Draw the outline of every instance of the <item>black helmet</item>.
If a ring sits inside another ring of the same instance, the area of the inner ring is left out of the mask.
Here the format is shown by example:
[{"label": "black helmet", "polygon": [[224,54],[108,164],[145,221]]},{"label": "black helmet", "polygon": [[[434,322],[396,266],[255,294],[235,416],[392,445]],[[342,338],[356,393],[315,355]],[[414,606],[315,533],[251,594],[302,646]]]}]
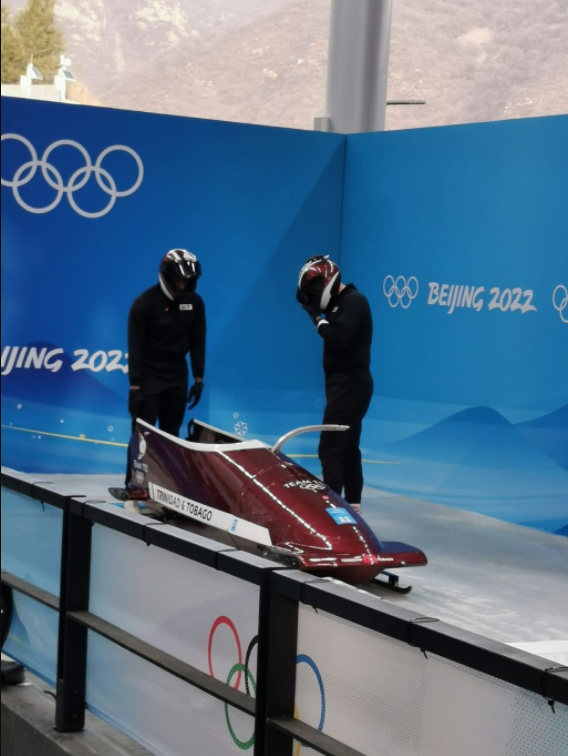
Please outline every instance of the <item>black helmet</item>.
[{"label": "black helmet", "polygon": [[161,262],[159,279],[161,287],[165,295],[172,301],[177,301],[196,291],[198,280],[201,276],[201,266],[196,256],[188,251],[181,249],[174,249],[167,253]]}]

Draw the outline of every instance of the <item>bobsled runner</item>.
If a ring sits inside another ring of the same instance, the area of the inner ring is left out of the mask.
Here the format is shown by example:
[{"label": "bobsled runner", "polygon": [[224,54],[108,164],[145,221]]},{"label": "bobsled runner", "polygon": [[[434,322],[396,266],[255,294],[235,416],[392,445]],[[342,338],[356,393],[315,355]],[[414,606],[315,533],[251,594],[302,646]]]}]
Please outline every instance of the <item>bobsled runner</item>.
[{"label": "bobsled runner", "polygon": [[191,422],[188,440],[175,438],[139,420],[136,424],[130,455],[132,482],[128,491],[111,489],[115,498],[137,500],[144,503],[154,516],[159,516],[168,522],[246,550],[259,552],[266,557],[321,577],[330,577],[355,585],[366,584],[380,576],[385,586],[405,593],[411,589],[398,587],[398,577],[386,570],[427,565],[427,558],[422,551],[407,544],[379,540],[361,516],[319,479],[281,452],[283,446],[291,439],[303,433],[317,431],[341,432],[349,429],[342,426],[312,426],[288,433],[273,447],[259,441],[247,441],[197,421]]}]

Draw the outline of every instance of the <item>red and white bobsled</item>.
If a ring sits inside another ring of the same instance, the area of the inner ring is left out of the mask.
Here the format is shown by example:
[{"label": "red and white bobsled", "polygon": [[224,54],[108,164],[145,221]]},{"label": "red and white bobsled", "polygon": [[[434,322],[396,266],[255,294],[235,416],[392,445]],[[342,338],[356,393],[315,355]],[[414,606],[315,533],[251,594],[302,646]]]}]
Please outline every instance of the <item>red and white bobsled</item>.
[{"label": "red and white bobsled", "polygon": [[[143,499],[153,511],[183,527],[246,549],[259,551],[265,556],[318,576],[331,577],[355,585],[368,583],[386,570],[427,565],[427,559],[422,551],[406,544],[379,540],[360,515],[316,477],[282,453],[281,448],[288,440],[302,433],[319,430],[342,431],[341,427],[324,428],[316,426],[292,432],[271,447],[259,441],[247,441],[198,422],[193,423],[189,440],[185,441],[173,437],[139,420],[136,427],[138,443],[133,445],[131,456],[132,482],[131,498]],[[397,576],[387,574],[387,586],[399,591]]]}]

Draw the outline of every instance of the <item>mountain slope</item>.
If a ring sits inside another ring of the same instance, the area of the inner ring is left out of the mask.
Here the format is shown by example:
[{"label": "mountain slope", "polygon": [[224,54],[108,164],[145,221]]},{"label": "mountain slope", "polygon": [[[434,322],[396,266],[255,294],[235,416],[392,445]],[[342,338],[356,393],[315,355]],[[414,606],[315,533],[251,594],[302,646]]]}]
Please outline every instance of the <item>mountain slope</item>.
[{"label": "mountain slope", "polygon": [[516,425],[517,430],[536,447],[545,453],[564,469],[568,470],[568,403],[552,413],[528,422]]},{"label": "mountain slope", "polygon": [[[224,0],[88,0],[56,0],[57,15],[66,34],[76,73],[97,99],[104,105],[213,118],[311,129],[314,117],[323,113],[331,0],[239,0],[238,5]],[[427,99],[427,106],[389,108],[388,128],[403,128],[568,113],[568,4],[563,0],[535,0],[531,3],[485,0],[394,0],[394,10],[389,95],[396,99]],[[7,0],[13,9],[21,6],[25,0]]]},{"label": "mountain slope", "polygon": [[[498,412],[486,407],[476,407],[460,412],[408,438],[384,447],[377,452],[380,460],[396,464],[381,466],[367,472],[368,482],[388,490],[494,516],[515,522],[540,523],[539,527],[556,530],[568,522],[568,472],[528,440]],[[549,421],[553,425],[560,419],[556,416]]]}]

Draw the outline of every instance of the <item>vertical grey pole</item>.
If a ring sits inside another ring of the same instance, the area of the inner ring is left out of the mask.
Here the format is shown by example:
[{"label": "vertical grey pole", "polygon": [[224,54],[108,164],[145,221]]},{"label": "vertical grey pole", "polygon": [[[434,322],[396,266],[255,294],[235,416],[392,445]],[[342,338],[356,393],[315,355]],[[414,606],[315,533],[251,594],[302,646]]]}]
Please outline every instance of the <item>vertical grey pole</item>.
[{"label": "vertical grey pole", "polygon": [[344,134],[384,130],[385,126],[392,14],[392,0],[332,0],[332,8],[329,53],[326,114],[328,130]]}]

